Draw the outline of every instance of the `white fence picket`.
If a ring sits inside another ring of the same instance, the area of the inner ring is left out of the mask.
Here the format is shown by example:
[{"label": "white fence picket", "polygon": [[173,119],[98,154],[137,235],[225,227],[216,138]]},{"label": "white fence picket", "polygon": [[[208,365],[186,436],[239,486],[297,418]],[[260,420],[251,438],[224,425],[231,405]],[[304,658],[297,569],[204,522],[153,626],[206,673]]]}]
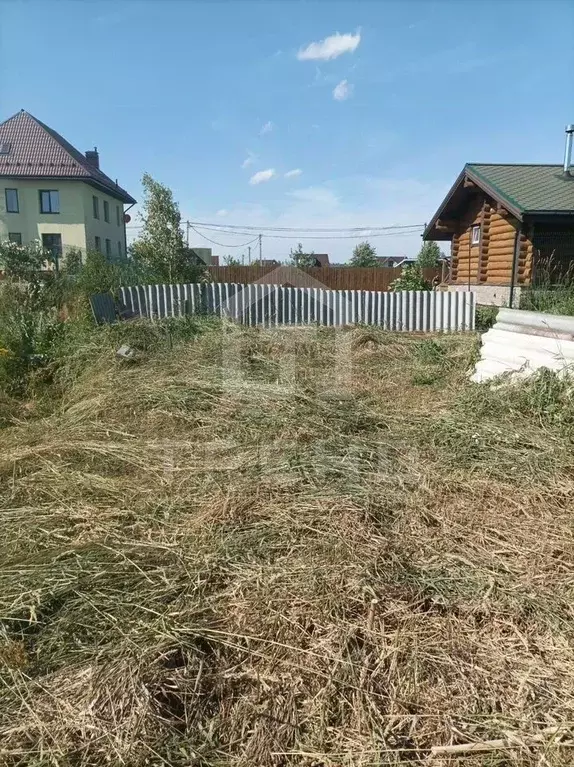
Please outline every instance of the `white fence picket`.
[{"label": "white fence picket", "polygon": [[312,324],[342,326],[349,324],[362,323],[378,326],[390,331],[445,332],[472,331],[475,326],[475,295],[470,292],[440,292],[418,291],[388,292],[287,287],[276,285],[252,284],[205,283],[201,284],[129,286],[120,288],[121,300],[127,311],[132,314],[154,319],[201,313],[218,314],[247,325],[279,325]]}]

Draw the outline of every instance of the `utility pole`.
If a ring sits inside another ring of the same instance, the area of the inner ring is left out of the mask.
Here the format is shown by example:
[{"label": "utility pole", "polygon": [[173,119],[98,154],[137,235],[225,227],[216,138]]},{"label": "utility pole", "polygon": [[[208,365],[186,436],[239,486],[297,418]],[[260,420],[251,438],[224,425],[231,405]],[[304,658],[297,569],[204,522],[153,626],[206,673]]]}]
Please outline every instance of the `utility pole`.
[{"label": "utility pole", "polygon": [[251,246],[248,246],[248,263],[250,266],[251,262]]},{"label": "utility pole", "polygon": [[189,246],[189,238],[190,226],[190,222],[188,221],[186,221],[186,243],[188,248]]},{"label": "utility pole", "polygon": [[262,265],[262,235],[260,234],[258,235],[259,245],[259,261],[261,267]]}]

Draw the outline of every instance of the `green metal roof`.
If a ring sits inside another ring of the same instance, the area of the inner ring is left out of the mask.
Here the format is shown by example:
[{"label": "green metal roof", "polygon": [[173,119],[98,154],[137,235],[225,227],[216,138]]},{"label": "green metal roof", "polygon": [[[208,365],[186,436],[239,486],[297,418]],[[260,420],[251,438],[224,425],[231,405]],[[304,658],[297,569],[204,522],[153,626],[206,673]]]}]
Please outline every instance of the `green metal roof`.
[{"label": "green metal roof", "polygon": [[574,213],[574,176],[565,176],[561,165],[513,165],[469,163],[464,167],[470,177],[475,176],[478,183],[482,186],[489,186],[497,197],[519,213],[538,212]]}]

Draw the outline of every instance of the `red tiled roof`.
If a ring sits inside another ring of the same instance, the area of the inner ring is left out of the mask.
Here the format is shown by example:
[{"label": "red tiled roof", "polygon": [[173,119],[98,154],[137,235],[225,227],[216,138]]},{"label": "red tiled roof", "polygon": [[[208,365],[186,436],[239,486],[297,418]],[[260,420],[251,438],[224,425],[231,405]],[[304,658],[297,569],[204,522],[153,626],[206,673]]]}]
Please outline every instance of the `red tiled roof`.
[{"label": "red tiled roof", "polygon": [[89,163],[87,158],[56,132],[27,112],[22,110],[0,124],[0,177],[23,178],[41,178],[80,179],[99,187],[126,203],[135,203],[136,200],[104,173]]}]

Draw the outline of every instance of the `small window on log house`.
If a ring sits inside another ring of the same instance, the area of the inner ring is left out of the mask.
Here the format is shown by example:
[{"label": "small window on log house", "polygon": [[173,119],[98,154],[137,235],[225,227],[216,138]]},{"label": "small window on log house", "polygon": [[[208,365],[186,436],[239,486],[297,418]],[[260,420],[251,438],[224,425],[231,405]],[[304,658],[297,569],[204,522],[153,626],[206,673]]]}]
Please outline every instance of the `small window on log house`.
[{"label": "small window on log house", "polygon": [[471,243],[472,245],[476,245],[480,244],[480,233],[481,229],[480,225],[476,225],[472,227],[471,239]]}]

